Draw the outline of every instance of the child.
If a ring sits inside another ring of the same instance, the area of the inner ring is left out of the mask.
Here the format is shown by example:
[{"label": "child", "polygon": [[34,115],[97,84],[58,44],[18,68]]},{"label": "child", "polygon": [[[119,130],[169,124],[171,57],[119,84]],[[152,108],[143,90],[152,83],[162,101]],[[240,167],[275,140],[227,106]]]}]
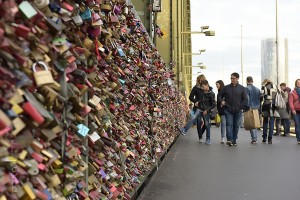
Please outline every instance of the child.
[{"label": "child", "polygon": [[211,144],[210,139],[210,114],[212,110],[216,105],[214,92],[210,90],[209,84],[207,80],[203,80],[200,84],[202,89],[203,89],[203,93],[200,95],[201,97],[199,101],[195,103],[195,107],[197,107],[196,111],[193,116],[186,125],[186,126],[180,129],[181,134],[184,136],[193,124],[195,120],[196,120],[198,116],[201,116],[201,120],[204,119],[206,127],[207,127],[206,132],[206,143],[204,144]]}]

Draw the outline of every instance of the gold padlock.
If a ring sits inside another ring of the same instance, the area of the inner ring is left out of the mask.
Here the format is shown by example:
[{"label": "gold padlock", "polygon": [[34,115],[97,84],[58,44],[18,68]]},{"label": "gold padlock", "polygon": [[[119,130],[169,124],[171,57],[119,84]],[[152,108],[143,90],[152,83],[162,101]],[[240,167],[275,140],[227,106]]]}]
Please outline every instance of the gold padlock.
[{"label": "gold padlock", "polygon": [[[35,81],[37,86],[41,86],[42,85],[54,83],[54,80],[50,71],[49,71],[47,66],[45,62],[39,61],[35,63],[34,63],[32,67],[34,73],[33,74]],[[45,70],[41,71],[36,71],[36,67],[37,65],[41,65]]]}]

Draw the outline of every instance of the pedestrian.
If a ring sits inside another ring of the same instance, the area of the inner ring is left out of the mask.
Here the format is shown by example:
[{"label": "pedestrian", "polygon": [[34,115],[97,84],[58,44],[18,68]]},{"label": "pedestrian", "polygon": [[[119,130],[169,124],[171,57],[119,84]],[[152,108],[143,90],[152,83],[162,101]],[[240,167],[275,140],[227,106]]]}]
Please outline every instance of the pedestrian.
[{"label": "pedestrian", "polygon": [[[260,103],[261,96],[260,89],[254,86],[253,83],[253,78],[250,76],[249,75],[246,79],[247,84],[246,89],[246,90],[248,97],[248,107],[249,105],[250,109],[254,109],[259,110],[261,102]],[[251,138],[251,144],[256,144],[257,142],[257,130],[256,128],[250,130]]]},{"label": "pedestrian", "polygon": [[210,137],[210,114],[212,110],[216,105],[214,92],[211,90],[209,84],[207,80],[203,80],[200,84],[203,93],[200,95],[200,99],[196,102],[195,103],[196,108],[197,108],[195,113],[191,120],[187,123],[185,127],[181,128],[180,129],[182,135],[185,135],[192,125],[195,120],[200,116],[201,122],[202,120],[202,116],[206,126],[206,140],[205,144],[211,144]]},{"label": "pedestrian", "polygon": [[268,144],[272,144],[272,140],[274,128],[274,124],[275,118],[280,118],[278,110],[275,106],[275,99],[277,91],[277,88],[270,80],[266,79],[262,82],[262,87],[261,89],[263,102],[262,105],[263,127],[263,136],[262,134],[263,140],[261,141],[265,144],[268,138]]},{"label": "pedestrian", "polygon": [[[221,101],[217,101],[217,105],[218,115],[219,115],[221,120],[220,119],[221,133],[221,144],[224,144],[225,142],[226,123],[226,120],[224,111],[224,107],[221,106]],[[218,80],[216,83],[216,87],[218,90],[218,95],[219,97],[219,93],[223,90],[224,86],[225,86],[223,81],[222,80]]]},{"label": "pedestrian", "polygon": [[226,129],[227,145],[230,146],[234,145],[235,147],[237,144],[238,132],[240,127],[242,112],[243,109],[246,110],[249,108],[247,106],[248,100],[246,92],[245,87],[239,84],[238,79],[239,81],[239,74],[235,72],[231,74],[231,84],[225,86],[218,96],[218,100],[220,101],[222,107],[224,107],[224,112],[226,120]]},{"label": "pedestrian", "polygon": [[288,101],[288,97],[291,90],[290,88],[286,86],[286,83],[282,83],[280,84],[280,88],[278,91],[282,96],[286,106],[285,108],[277,108],[279,113],[280,118],[276,118],[275,122],[276,128],[276,133],[273,135],[280,135],[280,129],[281,125],[283,126],[283,130],[284,132],[282,136],[288,136],[290,131],[290,109]]},{"label": "pedestrian", "polygon": [[[189,100],[195,104],[200,98],[201,100],[201,95],[203,95],[203,91],[200,84],[202,82],[200,81],[206,80],[206,78],[204,74],[200,74],[197,78],[196,81],[196,85],[193,87],[191,92],[189,96]],[[198,116],[198,117],[194,123],[198,124],[197,125],[197,130],[199,141],[200,143],[204,143],[203,142],[202,136],[206,129],[206,125],[204,124],[204,120],[200,119],[201,117],[202,116]],[[194,112],[196,112],[197,106],[193,106],[195,107],[193,108]],[[211,88],[210,88],[211,90],[213,89]]]},{"label": "pedestrian", "polygon": [[289,104],[293,117],[295,124],[295,128],[296,138],[298,142],[299,145],[300,143],[300,79],[297,79],[295,82],[295,86],[294,90],[290,93],[289,94]]}]

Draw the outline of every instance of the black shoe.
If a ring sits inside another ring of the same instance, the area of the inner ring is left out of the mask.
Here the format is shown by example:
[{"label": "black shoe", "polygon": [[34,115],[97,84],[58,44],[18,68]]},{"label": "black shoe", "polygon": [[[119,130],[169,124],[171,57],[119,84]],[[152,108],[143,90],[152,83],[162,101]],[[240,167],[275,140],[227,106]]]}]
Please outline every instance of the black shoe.
[{"label": "black shoe", "polygon": [[272,138],[271,138],[269,139],[268,140],[268,144],[272,144]]},{"label": "black shoe", "polygon": [[233,147],[234,146],[237,146],[237,143],[236,142],[232,142]]},{"label": "black shoe", "polygon": [[227,141],[226,143],[228,146],[232,146],[233,145],[231,141]]},{"label": "black shoe", "polygon": [[252,144],[256,144],[258,142],[256,140],[252,140],[251,143]]},{"label": "black shoe", "polygon": [[278,136],[280,134],[276,133],[274,134],[272,135],[274,136]]},{"label": "black shoe", "polygon": [[262,141],[262,143],[266,143],[266,139],[264,138]]}]

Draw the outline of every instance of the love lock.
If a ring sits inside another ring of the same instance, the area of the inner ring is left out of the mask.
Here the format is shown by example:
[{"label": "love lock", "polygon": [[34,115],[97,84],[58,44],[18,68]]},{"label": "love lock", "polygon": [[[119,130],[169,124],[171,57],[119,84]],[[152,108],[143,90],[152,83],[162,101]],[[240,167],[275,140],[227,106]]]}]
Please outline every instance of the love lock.
[{"label": "love lock", "polygon": [[27,172],[31,175],[35,175],[39,174],[38,163],[36,160],[32,159],[30,160],[24,161],[25,164],[26,162],[26,166],[27,164],[30,168]]}]

